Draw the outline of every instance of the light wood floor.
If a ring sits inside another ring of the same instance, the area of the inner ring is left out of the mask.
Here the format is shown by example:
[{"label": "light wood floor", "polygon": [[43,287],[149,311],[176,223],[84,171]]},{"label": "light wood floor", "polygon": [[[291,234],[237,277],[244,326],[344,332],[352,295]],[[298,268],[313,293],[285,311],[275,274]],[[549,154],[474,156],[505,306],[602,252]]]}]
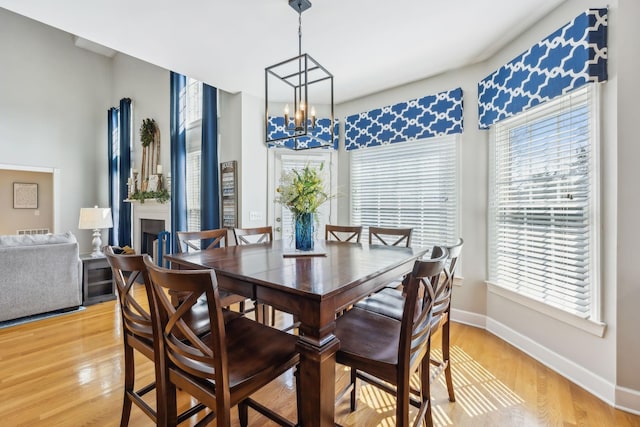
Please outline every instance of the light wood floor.
[{"label": "light wood floor", "polygon": [[[16,427],[21,426],[119,426],[122,397],[123,365],[119,310],[115,300],[92,306],[83,311],[21,325],[0,329],[0,426]],[[487,426],[640,426],[640,417],[616,410],[491,334],[479,329],[455,323],[452,330],[453,371],[457,402],[449,403],[445,386],[441,381],[432,386],[435,425],[439,427],[452,426],[470,427]],[[336,411],[337,421],[344,426],[380,426],[389,427],[394,425],[394,400],[388,395],[370,386],[361,386],[357,412],[348,413],[347,398],[338,404]],[[280,411],[286,418],[295,419],[295,384],[291,373],[287,373],[255,396],[261,402]],[[146,384],[152,380],[153,365],[140,356],[136,364]],[[151,421],[134,405],[129,426],[152,426]],[[250,426],[271,425],[263,418],[250,410]],[[336,374],[340,384],[346,380],[347,372],[339,366]],[[180,406],[189,404],[188,397],[180,396]],[[439,336],[433,340],[437,352]]]}]

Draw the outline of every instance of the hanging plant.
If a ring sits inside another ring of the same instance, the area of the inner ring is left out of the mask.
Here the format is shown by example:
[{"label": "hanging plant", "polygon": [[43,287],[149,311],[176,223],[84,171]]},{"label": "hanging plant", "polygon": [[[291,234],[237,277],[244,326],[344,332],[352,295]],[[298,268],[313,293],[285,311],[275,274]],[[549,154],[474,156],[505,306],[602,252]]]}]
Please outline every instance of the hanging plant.
[{"label": "hanging plant", "polygon": [[153,142],[154,142],[156,130],[156,123],[154,119],[148,118],[143,120],[140,130],[140,137],[143,147],[147,147]]}]

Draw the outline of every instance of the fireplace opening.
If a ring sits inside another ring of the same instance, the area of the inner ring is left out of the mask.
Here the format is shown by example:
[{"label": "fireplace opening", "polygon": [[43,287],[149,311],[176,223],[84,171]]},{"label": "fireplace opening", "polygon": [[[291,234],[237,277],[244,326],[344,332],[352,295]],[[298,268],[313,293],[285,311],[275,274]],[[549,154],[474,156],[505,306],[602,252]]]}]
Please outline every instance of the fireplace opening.
[{"label": "fireplace opening", "polygon": [[158,237],[159,233],[165,230],[165,220],[145,219],[140,219],[141,241],[141,247],[139,251],[140,254],[148,254],[153,257],[155,255],[153,254],[154,248],[153,243]]}]

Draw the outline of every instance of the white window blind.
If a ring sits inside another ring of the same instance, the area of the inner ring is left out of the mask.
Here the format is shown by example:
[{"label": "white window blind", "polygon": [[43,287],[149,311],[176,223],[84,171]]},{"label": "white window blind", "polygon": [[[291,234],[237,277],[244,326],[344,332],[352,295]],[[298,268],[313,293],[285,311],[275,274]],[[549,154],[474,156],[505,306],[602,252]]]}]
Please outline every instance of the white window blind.
[{"label": "white window blind", "polygon": [[457,181],[458,157],[457,153],[458,135],[449,135],[422,140],[356,150],[351,152],[351,220],[353,224],[364,226],[362,241],[368,242],[368,226],[397,227],[413,227],[411,246],[431,247],[440,244],[447,244],[455,242],[459,236],[458,225],[458,186]]},{"label": "white window blind", "polygon": [[591,84],[581,89],[544,104],[496,125],[494,130],[495,142],[491,152],[490,191],[490,281],[531,298],[584,318],[592,317],[594,291],[597,280],[593,263],[595,234],[593,169],[595,146],[591,100]]}]

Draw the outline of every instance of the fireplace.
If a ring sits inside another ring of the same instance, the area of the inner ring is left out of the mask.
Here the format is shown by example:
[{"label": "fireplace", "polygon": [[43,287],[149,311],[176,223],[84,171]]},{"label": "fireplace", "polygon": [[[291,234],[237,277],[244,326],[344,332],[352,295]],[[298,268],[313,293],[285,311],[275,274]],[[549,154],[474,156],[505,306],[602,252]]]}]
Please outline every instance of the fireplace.
[{"label": "fireplace", "polygon": [[165,231],[165,221],[156,219],[140,219],[140,239],[141,245],[139,253],[142,254],[148,254],[154,257],[154,249],[153,242],[157,239],[160,232]]},{"label": "fireplace", "polygon": [[133,202],[132,205],[133,216],[132,225],[132,231],[133,247],[137,253],[146,253],[153,257],[154,248],[153,243],[159,233],[170,229],[171,223],[170,207],[168,203],[161,203],[146,199],[145,203]]}]

